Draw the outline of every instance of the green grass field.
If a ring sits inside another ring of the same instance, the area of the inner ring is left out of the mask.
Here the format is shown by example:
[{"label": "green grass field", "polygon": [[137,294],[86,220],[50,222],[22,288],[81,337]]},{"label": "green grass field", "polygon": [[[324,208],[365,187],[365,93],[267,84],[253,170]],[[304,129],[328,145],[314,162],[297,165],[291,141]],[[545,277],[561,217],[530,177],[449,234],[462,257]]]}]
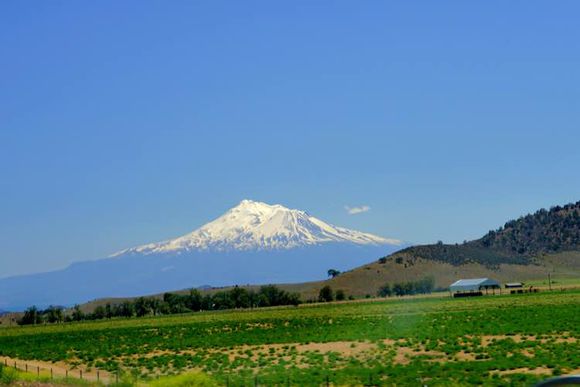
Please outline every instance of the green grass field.
[{"label": "green grass field", "polygon": [[254,385],[257,376],[259,385],[322,385],[328,380],[332,385],[465,385],[481,383],[488,385],[528,385],[551,376],[580,371],[580,291],[559,292],[461,299],[439,298],[423,298],[358,302],[256,310],[203,313],[163,317],[0,329],[0,355],[25,360],[40,360],[85,369],[98,369],[113,373],[120,372],[142,380],[154,380],[159,375],[173,375],[200,370],[222,385]]}]

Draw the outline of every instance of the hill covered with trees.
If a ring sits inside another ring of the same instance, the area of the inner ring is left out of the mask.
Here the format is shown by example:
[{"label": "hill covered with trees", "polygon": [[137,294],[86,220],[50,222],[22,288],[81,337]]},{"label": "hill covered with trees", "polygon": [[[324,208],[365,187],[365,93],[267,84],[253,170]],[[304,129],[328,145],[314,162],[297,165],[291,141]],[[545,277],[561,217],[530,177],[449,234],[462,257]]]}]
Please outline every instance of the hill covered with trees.
[{"label": "hill covered with trees", "polygon": [[496,230],[491,231],[481,238],[476,240],[454,245],[444,244],[440,242],[436,244],[410,247],[388,257],[397,260],[401,260],[415,257],[457,265],[468,263],[478,263],[492,268],[500,264],[514,264],[525,265],[535,263],[538,256],[568,251],[575,251],[580,249],[580,201],[563,206],[555,206],[549,210],[543,209],[515,220],[510,220],[503,226]]}]

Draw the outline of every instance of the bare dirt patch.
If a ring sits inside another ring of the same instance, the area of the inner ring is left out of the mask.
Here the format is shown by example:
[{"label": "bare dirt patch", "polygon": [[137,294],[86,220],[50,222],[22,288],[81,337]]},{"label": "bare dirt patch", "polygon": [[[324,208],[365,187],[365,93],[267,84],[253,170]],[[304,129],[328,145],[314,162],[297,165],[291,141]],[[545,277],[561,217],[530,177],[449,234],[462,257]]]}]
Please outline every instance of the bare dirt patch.
[{"label": "bare dirt patch", "polygon": [[409,364],[414,357],[423,356],[430,357],[429,361],[438,362],[443,362],[447,360],[447,356],[445,353],[437,351],[433,351],[422,349],[415,349],[408,347],[400,346],[402,347],[397,347],[394,362],[396,364],[404,365]]},{"label": "bare dirt patch", "polygon": [[476,361],[476,355],[470,352],[465,352],[467,351],[462,350],[455,355],[456,359],[460,361]]},{"label": "bare dirt patch", "polygon": [[516,343],[520,343],[528,341],[531,342],[538,342],[543,344],[552,341],[558,344],[574,344],[580,341],[575,336],[570,336],[565,332],[559,335],[551,335],[538,337],[534,336],[529,336],[517,334],[515,335],[489,335],[481,336],[481,343],[482,347],[486,347],[496,341],[506,340],[510,340]]},{"label": "bare dirt patch", "polygon": [[338,342],[318,343],[312,343],[300,345],[296,345],[297,352],[316,351],[323,353],[335,352],[345,356],[355,356],[363,352],[367,352],[378,348],[375,344],[367,342],[355,342],[342,341]]}]

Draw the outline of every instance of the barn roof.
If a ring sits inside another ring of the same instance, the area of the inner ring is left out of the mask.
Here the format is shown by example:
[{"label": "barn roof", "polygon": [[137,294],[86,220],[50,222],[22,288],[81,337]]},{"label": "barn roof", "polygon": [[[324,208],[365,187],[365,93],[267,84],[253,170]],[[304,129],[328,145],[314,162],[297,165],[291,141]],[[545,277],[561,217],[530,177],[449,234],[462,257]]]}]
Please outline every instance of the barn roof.
[{"label": "barn roof", "polygon": [[450,291],[465,291],[478,290],[482,287],[500,286],[499,282],[495,280],[487,278],[478,278],[474,279],[461,279],[457,281],[450,285]]}]

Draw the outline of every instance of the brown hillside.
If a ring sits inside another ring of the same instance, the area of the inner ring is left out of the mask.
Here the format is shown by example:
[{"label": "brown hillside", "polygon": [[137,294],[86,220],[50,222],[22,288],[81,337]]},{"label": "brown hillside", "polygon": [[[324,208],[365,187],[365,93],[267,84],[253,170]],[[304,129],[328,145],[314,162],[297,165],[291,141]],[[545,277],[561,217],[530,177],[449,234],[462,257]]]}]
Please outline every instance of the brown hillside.
[{"label": "brown hillside", "polygon": [[[380,260],[345,273],[333,279],[326,281],[333,289],[342,289],[348,294],[360,297],[367,294],[375,295],[379,288],[386,283],[393,284],[393,283],[419,280],[427,276],[433,276],[437,288],[446,288],[453,282],[461,278],[475,278],[488,277],[496,279],[502,282],[526,281],[544,279],[550,273],[553,278],[580,278],[580,252],[566,252],[540,256],[534,260],[538,263],[525,265],[511,264],[502,264],[492,267],[472,262],[456,265],[417,257],[404,252],[394,254],[385,260]],[[316,289],[304,290],[306,297],[312,297]]]}]

